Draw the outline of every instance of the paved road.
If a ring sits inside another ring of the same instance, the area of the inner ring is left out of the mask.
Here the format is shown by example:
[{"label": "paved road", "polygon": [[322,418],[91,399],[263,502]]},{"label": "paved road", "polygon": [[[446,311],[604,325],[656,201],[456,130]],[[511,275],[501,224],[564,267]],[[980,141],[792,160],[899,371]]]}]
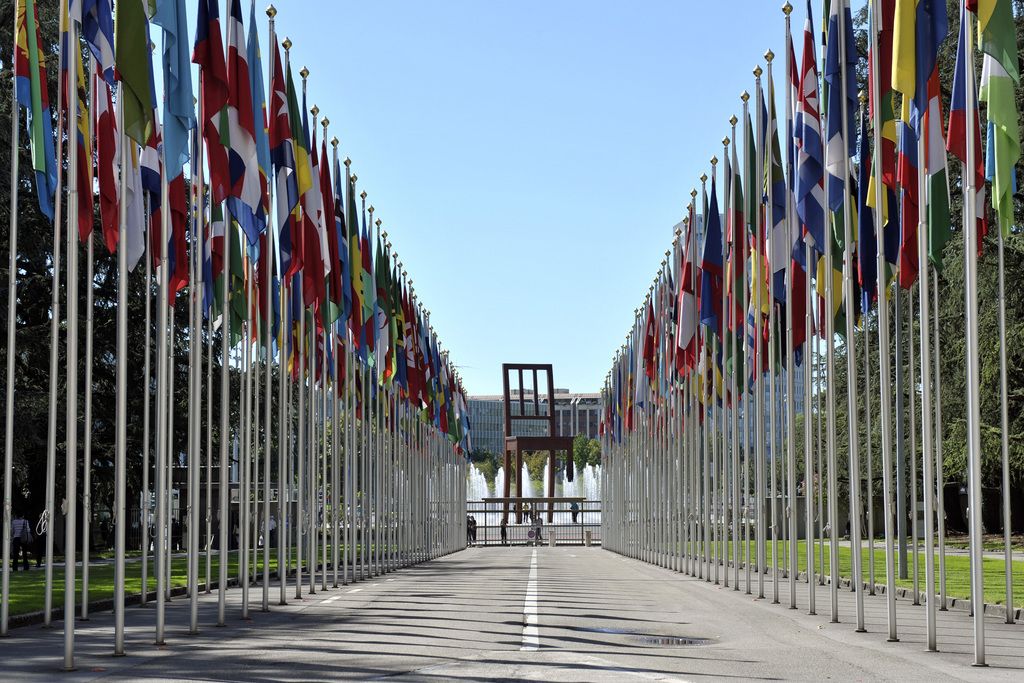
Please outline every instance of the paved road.
[{"label": "paved road", "polygon": [[[252,620],[239,619],[239,590],[230,591],[228,627],[215,628],[215,595],[202,598],[199,636],[186,635],[187,600],[181,597],[170,604],[167,646],[152,646],[153,608],[128,608],[128,658],[111,658],[112,616],[100,613],[78,627],[78,671],[61,674],[62,624],[47,632],[38,627],[15,629],[0,645],[0,679],[38,681],[176,679],[271,681],[276,680],[394,679],[416,681],[513,679],[545,682],[564,681],[694,680],[699,678],[840,680],[1020,680],[1024,675],[1024,626],[989,621],[989,669],[970,667],[970,621],[963,611],[940,615],[940,653],[924,653],[923,609],[899,600],[902,643],[885,643],[885,602],[881,595],[868,599],[868,634],[854,633],[851,594],[841,594],[844,623],[830,624],[827,616],[814,616],[680,574],[624,558],[598,548],[474,548],[428,563],[316,595],[259,613],[259,588],[253,592]],[[826,590],[818,589],[818,609],[828,611]],[[705,644],[685,644],[681,639],[704,639]]]}]

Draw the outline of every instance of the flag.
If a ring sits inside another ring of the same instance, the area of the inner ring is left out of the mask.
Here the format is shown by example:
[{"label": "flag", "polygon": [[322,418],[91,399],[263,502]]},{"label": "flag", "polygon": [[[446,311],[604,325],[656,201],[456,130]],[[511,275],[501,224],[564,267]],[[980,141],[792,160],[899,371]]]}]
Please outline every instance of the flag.
[{"label": "flag", "polygon": [[[892,189],[896,189],[896,156],[897,134],[892,84],[894,40],[895,6],[896,0],[880,0],[881,17],[877,17],[872,13],[870,17],[870,30],[876,31],[879,51],[878,55],[869,50],[868,66],[869,72],[868,84],[871,84],[877,72],[880,95],[879,102],[875,102],[874,87],[868,87],[869,103],[869,111],[873,117],[877,106],[880,123],[881,141],[881,170],[883,184]],[[868,189],[867,206],[874,207],[875,191],[872,184]],[[868,183],[874,183],[873,172]],[[873,2],[869,7],[869,13],[874,7]]]},{"label": "flag", "polygon": [[857,232],[858,264],[858,274],[861,291],[860,312],[865,313],[871,310],[877,291],[877,237],[875,227],[874,213],[868,204],[869,194],[871,190],[869,180],[872,167],[872,142],[869,137],[866,118],[862,116],[859,135],[858,204],[857,216],[858,222]]},{"label": "flag", "polygon": [[[338,266],[336,270],[340,289],[338,295],[338,316],[343,319],[348,317],[352,309],[350,254],[345,209],[345,196],[340,166],[340,162],[335,157],[334,168],[334,205],[335,225],[337,233],[336,246],[338,253]],[[405,319],[408,325],[409,319],[408,310],[405,309]]]},{"label": "flag", "polygon": [[795,115],[794,131],[797,146],[796,197],[797,213],[815,249],[823,255],[825,247],[825,210],[823,156],[820,121],[818,74],[816,61],[810,0],[808,0],[801,70],[800,92]]},{"label": "flag", "polygon": [[768,125],[765,148],[764,170],[765,192],[770,187],[771,191],[772,205],[768,208],[770,220],[771,254],[765,254],[771,258],[771,290],[775,300],[781,303],[785,303],[785,284],[786,264],[792,251],[792,244],[787,235],[787,189],[783,168],[775,105],[775,92],[773,78],[768,77],[768,101],[771,103],[766,112],[762,101],[762,110],[765,115],[762,120],[766,120]]},{"label": "flag", "polygon": [[200,67],[201,105],[200,118],[209,167],[208,187],[213,203],[223,202],[230,187],[230,176],[227,152],[221,141],[220,127],[221,113],[228,101],[229,88],[220,27],[218,0],[198,0],[197,25],[192,61]]},{"label": "flag", "polygon": [[349,310],[349,324],[353,342],[361,352],[363,344],[360,333],[363,327],[363,302],[364,298],[362,272],[362,252],[359,228],[359,215],[356,205],[356,190],[354,177],[349,174],[349,167],[346,165],[346,178],[347,196],[346,201],[349,254],[350,280],[350,294],[351,306]]},{"label": "flag", "polygon": [[291,221],[291,216],[298,203],[298,193],[286,82],[283,75],[280,54],[275,43],[274,52],[269,138],[270,138],[270,151],[276,186],[276,200],[280,270],[282,276],[288,276],[294,273]]},{"label": "flag", "polygon": [[983,53],[991,56],[1016,84],[1019,79],[1016,25],[1010,0],[967,0],[968,9],[976,13],[980,48]]},{"label": "flag", "polygon": [[[291,146],[294,161],[297,201],[305,196],[312,186],[311,169],[308,156],[308,141],[304,142],[305,134],[303,124],[303,113],[299,108],[295,86],[290,64],[286,68],[286,90]],[[291,215],[291,233],[292,247],[289,274],[297,273],[305,266],[305,239],[306,231],[303,227],[302,207],[297,204]]]},{"label": "flag", "polygon": [[249,66],[250,88],[254,109],[254,136],[256,147],[259,173],[261,201],[260,209],[264,226],[269,208],[268,179],[271,167],[266,98],[263,77],[263,68],[257,26],[254,0],[250,8],[250,21],[247,44],[247,59]]},{"label": "flag", "polygon": [[184,0],[157,0],[156,11],[152,18],[153,23],[163,28],[162,72],[165,92],[163,100],[163,137],[167,176],[171,180],[182,174],[183,166],[189,159],[189,133],[196,126],[188,46],[188,36]]},{"label": "flag", "polygon": [[126,254],[129,271],[133,271],[145,253],[145,235],[144,192],[142,184],[140,163],[137,146],[133,142],[121,141],[128,144],[128,168],[123,170],[127,175],[125,196],[120,200],[126,202]]},{"label": "flag", "polygon": [[26,110],[26,121],[39,208],[42,213],[52,221],[54,217],[54,200],[57,189],[57,177],[52,125],[46,83],[45,59],[41,41],[36,0],[16,0],[16,28],[14,61],[15,97],[18,105]]},{"label": "flag", "polygon": [[98,71],[109,86],[113,87],[115,83],[114,34],[113,9],[111,0],[73,0],[72,15],[81,24],[81,35],[86,41],[97,63]]},{"label": "flag", "polygon": [[[858,93],[856,81],[856,67],[858,56],[853,30],[849,0],[831,0],[828,24],[828,36],[824,69],[824,79],[828,85],[827,170],[830,176],[828,202],[830,210],[839,211],[846,195],[847,178],[844,169],[845,160],[855,153],[855,141],[852,132],[855,128],[855,114],[858,108]],[[839,14],[842,10],[844,23],[842,40],[845,54],[840,55]],[[846,99],[845,134],[850,138],[844,141],[844,122],[842,108],[844,94]],[[841,81],[845,69],[845,84]]]},{"label": "flag", "polygon": [[950,198],[946,167],[946,146],[943,134],[941,99],[938,70],[934,68],[927,84],[928,106],[923,115],[922,129],[925,135],[924,153],[926,157],[923,161],[928,183],[928,205],[927,209],[928,225],[928,257],[935,267],[941,270],[943,249],[952,236],[950,214]]},{"label": "flag", "polygon": [[910,117],[910,100],[905,94],[898,128],[899,140],[897,163],[897,177],[900,187],[900,217],[901,233],[898,264],[899,285],[908,290],[917,279],[919,267],[917,245],[917,232],[919,216],[917,136]]},{"label": "flag", "polygon": [[676,343],[676,368],[678,375],[685,376],[695,367],[697,359],[697,343],[698,331],[696,326],[698,318],[696,291],[695,290],[697,275],[694,262],[697,245],[696,236],[697,228],[694,209],[691,205],[682,269],[678,288],[676,312],[677,316],[676,325],[677,332]]},{"label": "flag", "polygon": [[122,94],[122,107],[123,133],[141,145],[145,145],[154,122],[154,94],[151,73],[151,61],[148,22],[143,2],[139,0],[116,0],[115,49],[115,63],[116,75],[123,85]]},{"label": "flag", "polygon": [[303,94],[301,144],[307,152],[306,158],[311,181],[309,187],[302,197],[303,255],[303,284],[304,304],[318,309],[324,298],[326,267],[326,258],[323,254],[320,236],[323,219],[323,205],[320,193],[315,131],[312,143],[310,143],[305,90]]},{"label": "flag", "polygon": [[342,228],[339,222],[342,217],[335,205],[336,200],[331,178],[331,165],[327,155],[327,142],[325,138],[321,143],[319,170],[319,179],[323,208],[322,222],[324,226],[329,257],[328,262],[331,268],[328,274],[329,286],[327,305],[324,309],[324,324],[333,324],[340,316],[344,308],[339,249],[340,233]]},{"label": "flag", "polygon": [[265,215],[263,211],[263,188],[261,183],[255,138],[252,92],[244,38],[244,29],[239,0],[229,0],[229,9],[227,21],[227,53],[228,101],[222,120],[222,126],[226,120],[226,129],[221,127],[222,141],[226,133],[230,189],[227,198],[227,204],[230,214],[243,230],[250,245],[255,244],[259,233],[265,228]]},{"label": "flag", "polygon": [[[967,104],[968,88],[973,86],[973,74],[968,78],[968,65],[974,62],[966,52],[966,8],[962,6],[961,11],[957,53],[950,104],[950,112],[947,136],[947,150],[955,155],[962,163],[967,164]],[[985,200],[984,161],[981,152],[981,140],[977,106],[975,105],[973,115],[975,171],[974,183],[976,191],[976,215],[978,238],[978,248],[980,253],[983,238],[987,231],[987,216]]]},{"label": "flag", "polygon": [[104,242],[109,252],[114,253],[117,247],[119,228],[119,189],[118,185],[121,141],[113,108],[111,90],[103,80],[98,61],[95,66],[97,77],[94,81],[93,95],[94,104],[97,174],[101,220]]},{"label": "flag", "polygon": [[[62,42],[61,85],[64,94],[63,101],[65,120],[69,121],[69,145],[71,141],[70,120],[70,105],[71,101],[69,63],[72,53],[75,61],[75,86],[76,117],[73,140],[76,147],[76,168],[75,179],[77,194],[77,221],[79,237],[83,242],[92,235],[93,219],[93,160],[90,141],[92,137],[90,124],[89,101],[89,86],[86,79],[81,51],[76,43],[74,48],[69,44],[70,30],[65,30],[61,38]],[[65,26],[70,27],[72,20],[79,21],[75,15],[80,8],[76,5],[70,8],[71,14],[65,16]]]},{"label": "flag", "polygon": [[169,195],[170,225],[171,232],[166,243],[168,259],[168,292],[170,306],[174,305],[177,292],[185,288],[189,281],[189,270],[186,234],[188,223],[188,207],[183,172],[179,174],[170,180],[168,190]]},{"label": "flag", "polygon": [[700,304],[700,322],[709,327],[713,335],[720,336],[720,322],[722,318],[722,281],[723,273],[721,221],[718,208],[716,180],[713,174],[711,180],[710,204],[706,218],[706,226],[701,267]]},{"label": "flag", "polygon": [[1016,190],[1016,165],[1022,155],[1015,90],[1020,81],[1014,15],[1009,0],[975,0],[973,10],[977,14],[980,46],[984,54],[979,100],[986,103],[988,116],[986,158],[986,176],[992,181],[993,203],[1003,235],[1009,235],[1013,222],[1013,195]]}]

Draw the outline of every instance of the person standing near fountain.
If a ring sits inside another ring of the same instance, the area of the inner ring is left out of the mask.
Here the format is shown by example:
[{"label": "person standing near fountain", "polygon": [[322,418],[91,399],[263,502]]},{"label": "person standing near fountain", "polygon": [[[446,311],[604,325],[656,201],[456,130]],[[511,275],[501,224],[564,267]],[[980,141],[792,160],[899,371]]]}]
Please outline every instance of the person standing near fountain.
[{"label": "person standing near fountain", "polygon": [[500,524],[500,539],[502,545],[508,545],[507,538],[507,518],[502,517]]},{"label": "person standing near fountain", "polygon": [[570,507],[571,515],[573,524],[576,524],[578,520],[578,517],[580,510],[579,502],[573,501]]}]

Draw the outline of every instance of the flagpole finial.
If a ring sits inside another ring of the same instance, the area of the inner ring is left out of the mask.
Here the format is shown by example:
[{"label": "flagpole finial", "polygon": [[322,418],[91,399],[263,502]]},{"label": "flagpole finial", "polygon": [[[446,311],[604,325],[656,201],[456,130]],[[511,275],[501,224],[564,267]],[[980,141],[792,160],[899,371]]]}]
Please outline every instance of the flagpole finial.
[{"label": "flagpole finial", "polygon": [[[351,159],[347,157],[346,157],[343,162],[347,169],[348,168],[349,168],[351,164]],[[355,180],[355,176],[353,176],[353,180]]]},{"label": "flagpole finial", "polygon": [[272,4],[267,7],[266,12],[267,16],[272,19],[276,17],[277,11],[275,7]]},{"label": "flagpole finial", "polygon": [[676,238],[677,238],[681,237],[682,233],[682,230],[680,229],[676,229],[675,234]]},{"label": "flagpole finial", "polygon": [[764,54],[764,56],[766,60],[770,65],[774,58],[774,54],[772,50],[768,49]]},{"label": "flagpole finial", "polygon": [[[361,199],[365,200],[367,195],[367,194],[364,189],[364,191],[362,191],[360,195]],[[353,180],[355,180],[357,176],[353,176]],[[372,212],[373,207],[371,206],[370,208]]]},{"label": "flagpole finial", "polygon": [[732,115],[729,120],[730,124],[734,127],[738,122],[738,118],[734,115]]},{"label": "flagpole finial", "polygon": [[787,1],[782,7],[782,11],[785,16],[789,17],[793,10],[793,6]]},{"label": "flagpole finial", "polygon": [[336,148],[338,147],[340,143],[337,137],[333,137],[331,141],[332,147]]},{"label": "flagpole finial", "polygon": [[[352,174],[351,179],[351,180],[354,184],[358,179],[358,177],[356,174]],[[365,193],[364,191],[363,195],[365,195]],[[365,196],[363,197],[365,200]]]},{"label": "flagpole finial", "polygon": [[706,184],[708,177],[706,173],[702,173],[700,177],[702,184]]},{"label": "flagpole finial", "polygon": [[[387,242],[388,236],[387,231],[382,231],[382,237],[387,244]],[[382,223],[382,220],[378,218],[376,222],[376,225],[379,229]]]},{"label": "flagpole finial", "polygon": [[329,124],[329,118],[325,116],[320,123],[326,132],[326,130]]},{"label": "flagpole finial", "polygon": [[753,69],[753,74],[756,78],[760,78],[763,72],[759,64]]},{"label": "flagpole finial", "polygon": [[749,94],[745,89],[740,95],[740,99],[745,103],[749,100],[750,95]]},{"label": "flagpole finial", "polygon": [[310,72],[307,67],[304,66],[300,72],[299,73],[303,80],[307,79],[310,73]]},{"label": "flagpole finial", "polygon": [[722,140],[723,146],[726,147],[730,144],[730,139],[728,136],[724,136]]},{"label": "flagpole finial", "polygon": [[695,188],[691,188],[691,193],[690,191],[691,198],[695,199],[698,193]]},{"label": "flagpole finial", "polygon": [[282,46],[283,46],[286,52],[289,51],[292,46],[292,41],[290,41],[290,39],[286,37],[282,42]]},{"label": "flagpole finial", "polygon": [[868,99],[866,91],[862,90],[859,93],[859,101],[861,102],[862,106],[867,100]]},{"label": "flagpole finial", "polygon": [[[374,211],[374,206],[371,204],[368,209],[370,214],[372,215]],[[361,198],[365,199],[366,195],[365,191],[361,193]],[[372,219],[371,217],[371,221],[372,223]]]}]

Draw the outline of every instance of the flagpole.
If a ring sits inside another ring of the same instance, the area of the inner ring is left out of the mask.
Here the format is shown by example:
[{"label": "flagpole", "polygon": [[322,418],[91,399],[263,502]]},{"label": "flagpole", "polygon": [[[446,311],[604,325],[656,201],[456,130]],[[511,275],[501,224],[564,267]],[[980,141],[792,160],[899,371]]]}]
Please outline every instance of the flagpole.
[{"label": "flagpole", "polygon": [[230,227],[230,218],[224,215],[223,224],[222,254],[221,319],[220,417],[219,443],[220,459],[218,490],[219,495],[218,602],[217,626],[225,627],[226,597],[226,586],[228,578],[229,548],[228,526],[230,513],[229,502],[229,452],[230,430],[229,422],[230,394],[229,368],[230,364],[230,316],[229,312],[231,268],[231,236],[233,231]]},{"label": "flagpole", "polygon": [[[56,163],[57,180],[54,201],[50,356],[46,485],[46,501],[44,514],[35,531],[46,535],[45,552],[44,629],[51,627],[53,607],[53,531],[56,512],[55,499],[58,379],[60,374],[59,361],[59,331],[61,323],[60,290],[62,239],[62,204],[60,200],[64,164]],[[16,304],[16,253],[12,258],[11,297],[10,312],[11,317],[9,344],[10,354],[15,354]],[[56,146],[56,160],[63,158],[64,98],[64,87],[58,87],[58,130]],[[16,184],[12,186],[12,253],[16,244]],[[67,5],[62,1],[60,5],[59,30],[61,36],[66,31]],[[13,364],[7,378],[10,391],[8,399],[9,410],[13,410],[14,375]],[[12,171],[17,171],[17,147],[18,135],[16,129],[12,135]],[[13,440],[13,411],[8,418],[7,438]],[[59,64],[64,61],[64,40],[58,40]],[[15,97],[12,112],[18,112],[18,105]],[[14,113],[12,124],[16,126],[18,115]],[[15,35],[17,35],[17,12],[15,12]],[[4,481],[12,481],[9,475]]]},{"label": "flagpole", "polygon": [[974,40],[971,13],[965,10],[961,15],[967,23],[965,34],[966,106],[966,133],[965,137],[966,157],[963,170],[964,186],[965,294],[967,381],[967,448],[971,583],[971,601],[974,623],[975,666],[986,666],[985,657],[984,601],[982,561],[982,545],[981,436],[979,385],[978,281],[977,268],[977,213],[975,141],[976,96],[974,69]]},{"label": "flagpole", "polygon": [[[741,501],[739,477],[740,463],[740,448],[738,419],[740,408],[740,400],[738,391],[737,372],[738,367],[736,329],[730,336],[732,367],[730,372],[731,464],[732,531],[733,591],[739,591],[740,563],[740,518],[743,514],[743,506]],[[735,295],[736,246],[732,243],[735,236],[735,214],[734,205],[736,201],[733,191],[733,175],[736,171],[735,166],[735,132],[737,120],[734,114],[729,120],[731,127],[730,137],[723,138],[723,157],[726,161],[728,179],[724,177],[726,197],[725,205],[727,218],[726,223],[730,244],[729,257],[732,262],[727,268],[723,260],[723,275],[727,272],[730,279],[727,287],[728,295],[723,306],[723,340],[730,320],[734,323]],[[725,250],[726,240],[723,240],[723,254]],[[730,140],[734,148],[729,149]],[[723,291],[727,290],[724,281]]]},{"label": "flagpole", "polygon": [[204,281],[202,257],[205,218],[203,213],[204,203],[202,156],[203,144],[201,131],[198,126],[193,129],[193,149],[195,156],[191,163],[194,179],[190,194],[192,202],[190,221],[195,228],[190,236],[191,246],[189,360],[190,381],[189,402],[190,431],[188,483],[188,560],[190,615],[189,634],[198,634],[199,519],[201,452],[202,371],[202,319],[201,312]]},{"label": "flagpole", "polygon": [[[757,514],[756,527],[756,556],[758,580],[758,599],[764,599],[764,576],[767,566],[766,550],[767,532],[765,525],[765,458],[763,438],[764,430],[764,399],[762,362],[763,344],[761,340],[762,292],[762,282],[752,279],[763,280],[763,266],[759,250],[755,257],[751,259],[754,272],[751,280],[754,291],[754,366],[752,372],[756,387],[754,391],[755,405],[756,433],[755,492]],[[760,191],[763,186],[763,143],[758,149],[755,136],[755,175],[755,187],[751,191]],[[752,202],[754,209],[754,243],[760,248],[763,212],[760,199]],[[762,69],[758,66],[754,69],[756,96],[758,102],[763,102],[761,79]],[[761,107],[757,107],[755,114],[755,125],[759,135],[763,127]]]},{"label": "flagpole", "polygon": [[[776,389],[777,379],[776,362],[776,307],[774,299],[774,282],[773,241],[774,221],[772,175],[770,170],[773,166],[773,143],[769,136],[772,131],[766,131],[762,151],[762,163],[758,168],[764,174],[764,161],[771,159],[767,176],[762,176],[764,181],[757,188],[765,191],[764,216],[765,253],[759,266],[759,279],[762,284],[767,276],[768,288],[768,353],[770,460],[771,469],[769,481],[771,499],[769,508],[771,517],[769,527],[771,535],[772,575],[772,604],[779,604],[779,550],[777,508],[778,502],[777,472],[779,451],[776,447],[778,438]],[[770,49],[765,54],[771,111],[774,111],[775,91],[771,73],[774,54]],[[774,114],[769,114],[772,119],[772,128],[776,126]],[[767,270],[763,276],[760,272],[762,266]]]},{"label": "flagpole", "polygon": [[804,423],[805,511],[806,574],[808,587],[808,614],[816,615],[816,596],[817,578],[815,568],[815,547],[817,540],[817,527],[814,513],[815,495],[815,482],[821,471],[815,472],[815,460],[812,453],[813,425],[814,412],[811,406],[813,362],[816,344],[812,328],[813,313],[810,268],[812,256],[810,242],[803,240],[805,271],[805,348],[803,382],[804,391],[803,406]]},{"label": "flagpole", "polygon": [[[150,466],[151,391],[152,373],[150,339],[152,322],[151,307],[152,284],[151,221],[150,197],[144,192],[144,237],[145,285],[144,289],[145,309],[145,325],[143,417],[142,490],[140,497],[140,525],[142,534],[141,539],[141,584],[140,607],[144,607],[148,600],[148,572],[150,504],[149,472]],[[125,203],[126,185],[120,195],[119,204]],[[121,136],[122,147],[128,144],[125,136]],[[126,166],[122,165],[122,175],[127,174]],[[125,155],[124,164],[129,163]]]},{"label": "flagpole", "polygon": [[[263,525],[264,537],[262,602],[261,611],[269,612],[270,573],[271,517],[271,461],[273,429],[271,420],[272,414],[273,384],[273,310],[274,236],[271,227],[275,213],[273,171],[271,167],[267,187],[268,212],[266,229],[265,280],[264,287],[266,300],[264,337],[266,382],[264,393],[264,458],[263,463],[264,497]],[[269,45],[276,46],[274,31],[275,8],[271,4],[266,10],[269,22]],[[276,49],[272,49],[269,56],[268,79],[272,91]],[[278,492],[279,510],[282,493],[283,469],[278,469]],[[285,565],[280,543],[277,558],[279,575]],[[279,539],[283,532],[279,513],[277,534]],[[279,420],[278,439],[284,432],[284,426]],[[279,374],[283,374],[283,365],[279,360],[278,367]],[[270,98],[273,103],[273,91]]]},{"label": "flagpole", "polygon": [[[934,561],[934,519],[932,442],[933,428],[932,420],[931,351],[928,330],[931,317],[928,269],[928,231],[926,207],[931,200],[925,178],[931,164],[927,156],[931,145],[926,145],[925,136],[929,134],[929,125],[920,125],[921,134],[918,138],[918,193],[920,205],[917,239],[918,262],[920,267],[918,300],[919,298],[921,393],[921,436],[924,509],[924,537],[927,647],[929,651],[937,651]],[[916,503],[913,512],[916,529],[917,509]],[[915,533],[915,569],[917,565],[917,550]],[[914,596],[917,603],[918,592],[915,584]],[[943,148],[941,152],[944,162],[946,153]],[[930,117],[933,112],[927,112],[925,116]],[[916,493],[916,476],[913,486]],[[916,459],[916,449],[911,456]],[[913,331],[911,320],[911,336]]]},{"label": "flagpole", "polygon": [[160,181],[161,203],[161,218],[158,277],[159,285],[157,365],[157,424],[156,503],[155,572],[157,581],[155,645],[164,645],[166,595],[168,591],[167,556],[164,544],[169,545],[167,535],[168,512],[167,495],[168,446],[170,440],[168,423],[173,407],[168,399],[173,399],[173,394],[169,395],[168,328],[169,297],[167,268],[168,264],[167,251],[171,212],[168,180],[166,176],[166,155],[161,151],[162,164]]},{"label": "flagpole", "polygon": [[[91,479],[92,407],[93,349],[94,308],[94,244],[92,226],[91,224],[87,240],[87,275],[86,328],[84,386],[85,391],[83,416],[84,422],[83,457],[83,526],[81,620],[88,620],[89,592],[89,559],[91,528],[91,508],[92,484]],[[87,67],[83,69],[83,77],[89,79],[85,74],[93,73],[90,55],[86,61]],[[88,131],[86,144],[92,137],[89,113],[85,111]],[[92,86],[95,90],[95,79]]]},{"label": "flagpole", "polygon": [[[795,404],[794,398],[795,386],[795,350],[793,300],[794,271],[791,253],[787,250],[785,277],[786,286],[785,293],[786,359],[786,408],[787,481],[788,495],[785,506],[785,513],[788,528],[789,544],[787,548],[789,567],[790,609],[796,609],[796,587],[798,571],[796,495],[797,489],[796,473],[797,465],[796,453]],[[787,64],[785,71],[786,131],[789,136],[793,124],[792,75],[789,63],[792,53],[791,19],[792,5],[787,1],[783,7],[786,39],[785,57]],[[792,192],[786,190],[786,246],[790,245],[798,231],[793,225],[795,210]],[[792,154],[787,154],[786,178],[795,186]],[[803,430],[808,431],[806,419]],[[811,543],[809,535],[805,542]]]},{"label": "flagpole", "polygon": [[[850,509],[849,513],[852,571],[856,606],[857,632],[865,632],[864,596],[863,592],[860,516],[860,465],[856,370],[855,301],[853,277],[853,232],[850,208],[850,193],[846,187],[843,198],[844,256],[843,282],[844,288],[847,383],[847,404],[850,492]],[[848,149],[849,133],[849,101],[845,94],[841,97],[842,167],[845,183],[850,183],[850,167]],[[846,0],[837,12],[840,59],[840,77],[844,90],[847,79],[846,48],[845,44]],[[837,532],[835,528],[838,517],[833,517],[833,539]],[[832,318],[831,307],[828,320]],[[835,339],[830,334],[830,343]]]},{"label": "flagpole", "polygon": [[[1014,624],[1013,595],[1013,561],[1011,540],[1010,477],[1009,452],[1008,440],[1009,430],[1007,395],[1008,391],[1006,345],[1006,323],[1004,241],[1003,230],[1001,226],[997,231],[998,272],[998,303],[1000,382],[1001,464],[1002,476],[1001,483],[1002,493],[1002,518],[1004,541],[1004,569],[1006,598],[1005,623]],[[922,344],[926,338],[922,329]],[[924,354],[922,350],[922,365],[924,361]],[[925,295],[922,290],[922,303]]]},{"label": "flagpole", "polygon": [[940,345],[938,291],[939,293],[938,270],[932,267],[932,282],[933,306],[936,312],[934,319],[934,346],[936,351],[934,356],[935,428],[935,510],[937,522],[937,537],[939,568],[939,598],[938,609],[946,612],[945,525],[943,447],[941,396],[941,370],[939,354]]},{"label": "flagpole", "polygon": [[[78,145],[69,143],[67,192],[68,196],[66,236],[68,253],[67,266],[67,315],[66,360],[67,374],[66,389],[65,536],[65,567],[64,670],[74,670],[75,603],[76,523],[77,513],[78,389],[78,292],[77,167]],[[77,69],[68,68],[68,130],[77,119],[78,98],[72,94],[77,92]],[[77,50],[78,36],[74,21],[68,21],[68,49]]]},{"label": "flagpole", "polygon": [[[118,216],[118,231],[117,334],[115,442],[115,550],[114,573],[114,656],[125,656],[125,535],[127,524],[126,468],[127,462],[127,347],[128,304],[127,299],[127,217],[128,137],[124,134],[123,117],[124,86],[122,82],[117,104],[117,133],[119,137],[119,162],[120,166]],[[143,582],[141,600],[145,600],[146,588]],[[147,277],[146,283],[147,313],[148,309],[148,289],[149,281]],[[144,529],[147,521],[142,517],[139,525]],[[144,562],[147,550],[143,548],[142,557]],[[146,383],[148,397],[148,379]]]},{"label": "flagpole", "polygon": [[[12,68],[11,113],[11,153],[8,274],[7,333],[5,434],[2,549],[0,553],[2,557],[2,595],[0,599],[0,636],[7,636],[9,631],[10,559],[12,539],[13,449],[13,435],[17,306],[18,202],[19,160],[18,152],[20,111],[16,98],[16,76]],[[56,336],[59,314],[58,309],[54,308],[51,323],[51,358],[50,379],[51,395],[56,386],[55,375]],[[54,278],[59,278],[59,239],[54,239]],[[14,37],[18,32],[18,13],[14,12]],[[54,302],[58,302],[58,286],[53,287]],[[48,580],[51,574],[51,564],[48,560],[46,570]],[[49,624],[49,604],[43,618]],[[46,597],[49,602],[49,582],[47,582]],[[51,410],[51,420],[55,418],[55,412]],[[55,231],[59,229],[59,223],[55,223]],[[57,135],[59,146],[62,135]],[[55,207],[59,207],[59,202],[55,202]]]},{"label": "flagpole", "polygon": [[[892,400],[890,360],[888,285],[886,278],[887,265],[884,248],[878,248],[876,254],[878,301],[878,331],[880,406],[879,413],[880,421],[883,486],[883,511],[886,563],[886,590],[888,633],[888,642],[898,642],[896,622],[894,549],[893,545],[892,482],[891,414]],[[883,207],[885,202],[882,178],[881,123],[880,106],[873,106],[871,111],[873,135],[873,158],[879,161],[874,166],[875,207]],[[873,102],[880,103],[881,97],[879,76],[876,69],[870,80]],[[869,32],[872,54],[879,55],[878,33],[873,27]],[[880,16],[878,0],[871,0],[872,23]],[[882,220],[877,220],[880,227],[877,234],[882,235]],[[881,216],[881,208],[875,216]],[[884,244],[884,240],[879,240],[880,245]]]},{"label": "flagpole", "polygon": [[[745,573],[745,594],[752,595],[751,580],[751,565],[750,520],[751,514],[750,490],[751,418],[750,409],[754,400],[748,377],[742,377],[742,394],[744,407],[743,464],[742,474],[744,503],[743,510],[744,521]],[[751,354],[750,341],[744,332],[746,328],[746,316],[749,309],[749,297],[750,265],[744,264],[741,298],[742,308],[740,327],[740,333],[743,346],[744,370],[749,365]],[[744,163],[743,170],[748,170],[751,159],[750,136],[746,133],[749,122],[749,94],[745,89],[740,96],[743,110],[742,114],[744,125]],[[749,239],[745,225],[743,227],[743,240]],[[753,225],[754,217],[745,215],[745,219]],[[748,192],[754,192],[753,187],[748,187]],[[753,377],[753,366],[748,374]],[[740,256],[745,256],[745,249]]]}]

